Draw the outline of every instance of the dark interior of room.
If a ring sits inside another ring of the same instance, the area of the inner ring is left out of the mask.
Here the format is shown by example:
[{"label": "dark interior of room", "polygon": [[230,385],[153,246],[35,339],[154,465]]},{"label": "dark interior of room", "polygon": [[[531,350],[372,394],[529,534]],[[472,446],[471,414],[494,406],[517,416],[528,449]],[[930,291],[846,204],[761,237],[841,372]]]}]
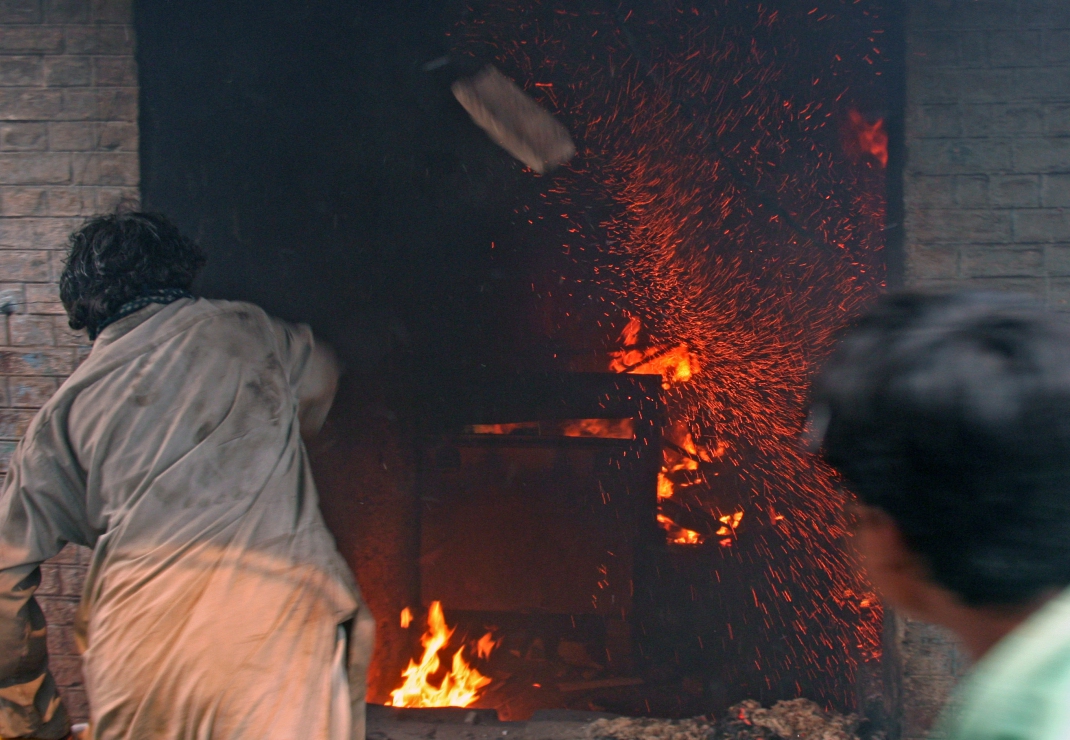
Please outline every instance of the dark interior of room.
[{"label": "dark interior of room", "polygon": [[[718,713],[741,699],[811,698],[832,709],[871,712],[880,651],[880,606],[851,569],[842,493],[828,471],[812,470],[793,440],[804,421],[806,380],[838,329],[898,275],[900,145],[901,13],[893,0],[702,0],[641,3],[477,0],[344,1],[142,0],[136,4],[143,205],[169,214],[210,256],[197,290],[207,297],[252,301],[281,318],[305,323],[336,348],[348,371],[324,432],[310,447],[325,516],[377,616],[379,631],[369,699],[387,704],[407,662],[418,655],[421,618],[440,599],[455,638],[493,681],[477,704],[519,719],[551,706],[666,717]],[[521,575],[538,542],[479,533],[494,502],[561,492],[562,481],[575,483],[576,510],[550,498],[509,514],[512,528],[552,530],[555,510],[570,542],[609,495],[619,507],[595,549],[626,539],[627,570],[607,576],[607,593],[628,594],[627,609],[570,602],[569,564],[594,562],[582,547],[560,555],[556,599],[495,592],[493,582],[459,586],[429,541],[461,531],[470,542],[469,569],[501,561]],[[537,176],[491,141],[452,96],[450,84],[492,62],[569,128],[580,153],[553,175]],[[556,435],[539,426],[580,420],[631,420],[629,437]],[[690,360],[688,374],[655,363],[679,346]],[[474,643],[489,630],[499,657],[477,661]],[[497,481],[502,490],[475,500],[441,499],[449,490],[486,491]],[[408,607],[416,626],[403,629],[398,617]],[[880,122],[884,152],[872,140]]]}]

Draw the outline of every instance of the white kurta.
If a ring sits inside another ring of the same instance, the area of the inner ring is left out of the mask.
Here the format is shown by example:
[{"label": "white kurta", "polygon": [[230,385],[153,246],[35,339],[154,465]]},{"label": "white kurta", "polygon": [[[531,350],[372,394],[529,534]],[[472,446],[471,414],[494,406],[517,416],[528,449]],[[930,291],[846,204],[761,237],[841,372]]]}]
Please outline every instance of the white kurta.
[{"label": "white kurta", "polygon": [[[45,663],[43,619],[32,595],[40,578],[38,565],[70,542],[94,548],[81,608],[86,686],[94,738],[138,740],[363,738],[364,685],[374,623],[323,521],[300,430],[321,423],[334,391],[335,370],[327,355],[316,351],[309,328],[282,324],[250,304],[184,299],[164,306],[152,305],[104,329],[86,360],[38,414],[12,458],[0,502],[0,736],[61,737],[67,721]],[[339,627],[350,622],[348,708],[338,683]]]}]

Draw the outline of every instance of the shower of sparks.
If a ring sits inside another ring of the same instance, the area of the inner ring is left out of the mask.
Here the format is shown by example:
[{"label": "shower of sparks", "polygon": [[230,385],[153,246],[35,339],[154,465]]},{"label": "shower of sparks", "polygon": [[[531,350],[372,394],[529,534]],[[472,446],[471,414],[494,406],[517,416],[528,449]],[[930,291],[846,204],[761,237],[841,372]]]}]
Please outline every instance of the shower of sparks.
[{"label": "shower of sparks", "polygon": [[[881,610],[848,553],[844,502],[833,475],[799,448],[809,378],[838,330],[876,295],[883,282],[884,171],[879,157],[856,157],[841,144],[855,89],[881,75],[882,18],[857,0],[826,0],[786,11],[748,0],[660,0],[622,5],[542,0],[485,0],[471,9],[453,37],[457,53],[496,64],[569,125],[581,151],[568,172],[555,177],[538,206],[523,207],[522,218],[562,245],[566,261],[545,287],[563,326],[592,317],[606,354],[623,367],[643,362],[642,347],[673,347],[688,362],[684,382],[665,383],[670,424],[698,453],[679,469],[690,477],[686,488],[658,485],[684,507],[704,512],[722,525],[710,542],[723,545],[725,578],[733,561],[763,570],[749,588],[743,622],[764,625],[768,645],[788,645],[768,657],[755,648],[750,660],[768,674],[800,672],[840,705],[852,705],[851,677],[859,661],[879,655]],[[828,51],[822,74],[796,61],[815,48]],[[671,520],[661,523],[682,544],[698,535],[670,529]]]}]

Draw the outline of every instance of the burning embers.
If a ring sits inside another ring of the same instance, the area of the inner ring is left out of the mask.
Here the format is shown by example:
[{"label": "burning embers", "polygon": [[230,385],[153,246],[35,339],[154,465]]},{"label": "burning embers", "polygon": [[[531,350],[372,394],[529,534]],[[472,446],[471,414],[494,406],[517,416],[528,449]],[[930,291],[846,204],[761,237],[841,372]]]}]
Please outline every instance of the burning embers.
[{"label": "burning embers", "polygon": [[[710,463],[725,453],[727,447],[722,443],[714,449],[699,449],[685,424],[676,423],[666,428],[663,443],[663,464],[658,476],[657,492],[659,507],[657,522],[666,533],[669,543],[680,545],[701,545],[708,539],[698,532],[678,524],[662,504],[674,498],[678,487],[686,487],[701,482],[701,463]],[[663,387],[666,391],[676,385],[690,382],[700,371],[700,366],[686,344],[660,346],[640,344],[641,322],[633,316],[621,333],[622,349],[611,354],[610,369],[618,373],[656,374],[661,376]],[[716,531],[721,546],[730,546],[734,540],[736,529],[742,521],[743,511],[717,517],[721,525]]]},{"label": "burning embers", "polygon": [[[483,675],[464,659],[464,645],[453,654],[449,671],[438,678],[443,664],[438,654],[446,649],[454,630],[447,626],[440,601],[433,601],[430,607],[427,618],[427,629],[420,639],[424,649],[419,664],[412,659],[402,675],[403,682],[400,687],[391,692],[391,704],[396,707],[467,707],[478,699],[483,688],[491,683],[491,679]],[[479,659],[487,659],[497,644],[491,633],[487,633],[477,643],[476,652]],[[407,629],[413,621],[411,611],[406,607],[401,614],[401,625]]]},{"label": "burning embers", "polygon": [[668,390],[672,385],[690,381],[699,368],[696,360],[691,354],[686,344],[663,346],[643,346],[639,344],[639,336],[642,329],[640,321],[633,316],[621,334],[622,349],[612,354],[610,369],[616,372],[627,373],[661,375],[663,379],[663,387]]},{"label": "burning embers", "polygon": [[630,418],[623,419],[578,419],[497,424],[476,424],[467,426],[465,431],[472,434],[532,436],[539,437],[568,437],[618,439],[630,440],[635,438],[635,420]]}]

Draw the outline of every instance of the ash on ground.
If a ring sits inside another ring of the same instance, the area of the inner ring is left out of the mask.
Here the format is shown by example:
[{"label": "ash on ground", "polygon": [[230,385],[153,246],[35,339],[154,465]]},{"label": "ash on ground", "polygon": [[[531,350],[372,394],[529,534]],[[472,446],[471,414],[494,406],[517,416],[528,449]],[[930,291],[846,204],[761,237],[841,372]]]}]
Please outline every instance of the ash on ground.
[{"label": "ash on ground", "polygon": [[858,740],[859,718],[855,715],[843,715],[826,712],[814,702],[804,699],[777,702],[772,708],[764,708],[757,701],[747,700],[730,707],[726,716],[716,721],[703,718],[684,720],[668,720],[637,718],[598,719],[589,726],[587,733],[592,740]]}]

